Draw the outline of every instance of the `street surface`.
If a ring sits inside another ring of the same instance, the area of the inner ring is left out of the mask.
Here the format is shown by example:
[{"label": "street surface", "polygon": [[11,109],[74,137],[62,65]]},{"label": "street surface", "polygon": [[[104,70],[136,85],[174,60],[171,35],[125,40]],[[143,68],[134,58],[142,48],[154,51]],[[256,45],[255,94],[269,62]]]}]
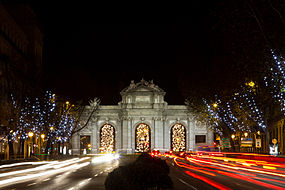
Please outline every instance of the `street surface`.
[{"label": "street surface", "polygon": [[[170,176],[173,182],[174,189],[181,190],[187,189],[194,190],[208,190],[215,189],[228,190],[232,189],[253,190],[277,189],[281,190],[285,190],[285,163],[279,162],[274,162],[255,160],[231,158],[210,155],[199,155],[198,154],[185,157],[180,157],[173,155],[162,155],[161,158],[166,160],[170,167]],[[97,155],[58,161],[34,162],[25,162],[14,164],[10,164],[0,165],[0,189],[9,190],[31,189],[32,190],[53,190],[58,189],[62,190],[91,189],[105,189],[104,184],[106,178],[109,172],[121,165],[125,165],[135,160],[136,156],[128,155],[118,157],[114,155]]]},{"label": "street surface", "polygon": [[[129,160],[128,156],[118,159],[115,157],[98,156],[96,157],[87,157],[71,159],[63,161],[35,162],[40,164],[32,165],[28,163],[23,165],[18,165],[10,167],[4,167],[5,165],[0,166],[0,189],[11,190],[25,189],[38,190],[53,190],[58,189],[62,190],[91,189],[96,189],[101,190],[105,189],[104,185],[105,179],[110,171],[117,167],[128,163],[130,159]],[[97,158],[101,158],[100,160]]]},{"label": "street surface", "polygon": [[195,190],[202,189],[215,189],[228,190],[232,189],[253,190],[274,189],[285,190],[285,163],[278,162],[278,163],[256,160],[241,159],[222,157],[203,155],[195,155],[184,158],[171,155],[162,158],[167,160],[171,170],[170,175],[174,183],[174,189],[187,189],[191,189]]}]

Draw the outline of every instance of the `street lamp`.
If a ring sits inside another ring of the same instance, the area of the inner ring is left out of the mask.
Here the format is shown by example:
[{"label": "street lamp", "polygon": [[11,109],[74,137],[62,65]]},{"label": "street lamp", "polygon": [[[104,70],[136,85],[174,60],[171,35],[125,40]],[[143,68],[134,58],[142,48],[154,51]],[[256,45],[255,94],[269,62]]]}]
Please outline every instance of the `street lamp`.
[{"label": "street lamp", "polygon": [[34,133],[33,132],[29,132],[28,135],[29,137],[33,137]]},{"label": "street lamp", "polygon": [[232,133],[231,138],[234,139],[235,137],[234,133],[233,135]]},{"label": "street lamp", "polygon": [[31,155],[31,151],[33,154],[33,141],[32,136],[33,138],[34,133],[30,131],[28,134],[28,136],[29,136],[31,141],[30,141],[29,145],[28,154],[29,158]]},{"label": "street lamp", "polygon": [[216,103],[214,103],[213,106],[215,108],[217,108],[218,104]]},{"label": "street lamp", "polygon": [[247,131],[246,133],[245,131],[244,136],[247,137],[248,135]]},{"label": "street lamp", "polygon": [[45,134],[41,134],[41,138],[44,139],[45,138]]}]

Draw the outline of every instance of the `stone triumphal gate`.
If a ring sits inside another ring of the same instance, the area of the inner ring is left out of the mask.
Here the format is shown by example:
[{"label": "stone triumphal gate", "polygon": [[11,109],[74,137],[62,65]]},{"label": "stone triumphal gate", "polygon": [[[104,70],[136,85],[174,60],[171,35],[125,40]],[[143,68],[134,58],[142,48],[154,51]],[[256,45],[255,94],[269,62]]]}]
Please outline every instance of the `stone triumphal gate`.
[{"label": "stone triumphal gate", "polygon": [[115,105],[100,105],[98,110],[86,127],[72,137],[72,150],[73,154],[77,154],[109,152],[131,153],[148,151],[154,149],[158,149],[162,151],[167,151],[171,150],[178,151],[182,151],[195,150],[198,146],[205,145],[213,145],[213,132],[207,128],[205,124],[195,120],[192,114],[188,110],[185,105],[169,105],[164,100],[165,92],[151,81],[142,80],[137,83],[131,81],[130,85],[121,91],[122,101]]}]

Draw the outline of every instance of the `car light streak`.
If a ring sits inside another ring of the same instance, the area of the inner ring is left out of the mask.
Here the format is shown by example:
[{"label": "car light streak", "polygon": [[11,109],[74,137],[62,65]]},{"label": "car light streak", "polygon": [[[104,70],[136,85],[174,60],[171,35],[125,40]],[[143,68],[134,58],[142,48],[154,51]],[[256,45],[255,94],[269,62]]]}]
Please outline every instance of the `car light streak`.
[{"label": "car light streak", "polygon": [[53,175],[62,172],[74,169],[78,169],[79,168],[84,167],[90,164],[90,162],[86,162],[79,164],[75,164],[61,168],[43,172],[34,174],[30,174],[25,176],[14,177],[9,179],[1,180],[0,183],[0,187],[6,186],[12,183],[18,183],[24,181],[29,180],[40,177],[48,175]]},{"label": "car light streak", "polygon": [[285,184],[285,181],[282,181],[273,179],[269,178],[271,179],[259,177],[253,177],[256,179],[268,181],[279,183],[281,183]]},{"label": "car light streak", "polygon": [[191,166],[187,164],[180,162],[177,161],[177,158],[174,158],[174,161],[176,164],[177,165],[180,167],[182,167],[196,171],[209,175],[213,176],[217,176],[216,175],[210,172],[208,172],[198,169],[197,167]]},{"label": "car light streak", "polygon": [[223,174],[227,176],[231,176],[230,177],[239,179],[247,181],[252,183],[257,184],[261,186],[278,190],[285,190],[285,188],[280,187],[273,185],[269,184],[259,181],[252,179],[248,177],[245,177],[238,174],[228,173],[230,172],[216,171],[219,173]]},{"label": "car light streak", "polygon": [[240,167],[235,166],[235,167],[230,166],[228,165],[216,163],[208,161],[200,160],[192,158],[187,157],[189,158],[186,159],[193,160],[199,162],[210,164],[216,165],[218,166],[225,167],[237,170],[243,170],[253,172],[265,174],[273,175],[285,178],[285,175],[283,174],[272,172],[265,171],[261,170],[252,169]]},{"label": "car light streak", "polygon": [[0,170],[2,168],[12,167],[24,165],[39,165],[49,163],[51,163],[47,161],[44,161],[40,162],[25,162],[10,164],[0,166]]},{"label": "car light streak", "polygon": [[257,175],[249,173],[248,173],[231,169],[227,168],[214,166],[210,165],[204,165],[191,160],[187,160],[190,162],[194,164],[199,166],[204,167],[212,168],[218,170],[222,170],[232,172],[239,172],[237,173],[242,174],[247,176],[251,176],[253,177]]},{"label": "car light streak", "polygon": [[216,189],[225,190],[231,190],[231,188],[229,188],[223,185],[211,180],[207,178],[193,173],[189,171],[185,171],[186,175],[187,173],[188,175],[203,181],[214,187],[218,188]]},{"label": "car light streak", "polygon": [[119,154],[107,154],[105,155],[93,158],[92,160],[92,164],[96,164],[106,162],[117,159],[119,158]]},{"label": "car light streak", "polygon": [[19,174],[23,173],[32,172],[43,170],[50,169],[50,168],[57,169],[65,166],[68,165],[83,161],[87,159],[91,159],[88,157],[84,157],[86,158],[80,158],[82,159],[77,158],[60,162],[58,161],[52,161],[45,165],[34,168],[32,168],[21,170],[9,172],[3,173],[0,174],[0,177],[6,177],[12,175]]}]

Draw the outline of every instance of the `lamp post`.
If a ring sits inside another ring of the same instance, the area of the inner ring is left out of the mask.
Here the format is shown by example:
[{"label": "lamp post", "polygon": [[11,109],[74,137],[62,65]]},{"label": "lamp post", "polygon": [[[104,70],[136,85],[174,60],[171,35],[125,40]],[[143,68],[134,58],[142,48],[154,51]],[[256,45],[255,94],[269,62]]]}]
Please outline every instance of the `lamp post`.
[{"label": "lamp post", "polygon": [[33,152],[33,139],[34,133],[30,131],[28,134],[29,138],[29,142],[30,140],[29,144],[28,153],[28,157],[32,156],[31,155],[31,152]]},{"label": "lamp post", "polygon": [[231,136],[233,143],[234,147],[233,145],[233,149],[234,153],[236,150],[234,149],[236,149],[235,145],[236,147],[235,140],[235,134],[232,134]]}]

